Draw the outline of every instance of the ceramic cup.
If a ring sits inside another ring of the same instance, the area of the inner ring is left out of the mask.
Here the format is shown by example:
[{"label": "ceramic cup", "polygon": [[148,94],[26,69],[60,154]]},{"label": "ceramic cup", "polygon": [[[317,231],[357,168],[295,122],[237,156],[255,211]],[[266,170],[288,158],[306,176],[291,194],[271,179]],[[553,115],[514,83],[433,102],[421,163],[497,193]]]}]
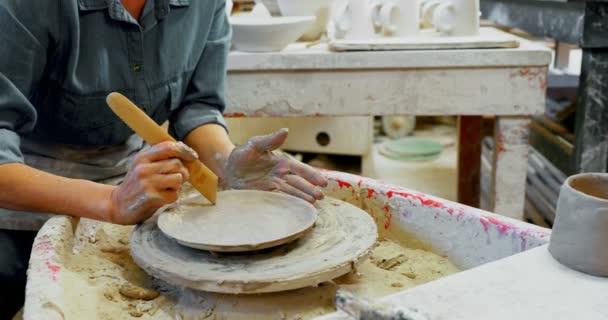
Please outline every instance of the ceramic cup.
[{"label": "ceramic cup", "polygon": [[445,0],[433,8],[432,20],[435,27],[441,34],[452,36],[473,36],[478,34],[479,30],[479,18],[480,14],[479,9],[479,0]]},{"label": "ceramic cup", "polygon": [[375,15],[375,26],[381,26],[385,36],[395,36],[400,37],[417,35],[419,31],[420,18],[419,13],[419,4],[418,0],[386,0],[382,2],[379,14]]},{"label": "ceramic cup", "polygon": [[423,0],[420,4],[420,27],[423,29],[429,29],[434,27],[433,22],[433,15],[434,11],[437,7],[437,6],[443,2],[443,0]]},{"label": "ceramic cup", "polygon": [[332,4],[331,15],[332,23],[334,27],[335,35],[337,38],[353,40],[366,40],[376,38],[377,34],[372,17],[372,2],[369,0],[337,0]]},{"label": "ceramic cup", "polygon": [[561,188],[558,202],[556,219],[554,223],[549,248],[549,252],[561,263],[573,269],[594,275],[608,277],[608,174],[602,173],[590,173],[576,175],[569,177]]}]

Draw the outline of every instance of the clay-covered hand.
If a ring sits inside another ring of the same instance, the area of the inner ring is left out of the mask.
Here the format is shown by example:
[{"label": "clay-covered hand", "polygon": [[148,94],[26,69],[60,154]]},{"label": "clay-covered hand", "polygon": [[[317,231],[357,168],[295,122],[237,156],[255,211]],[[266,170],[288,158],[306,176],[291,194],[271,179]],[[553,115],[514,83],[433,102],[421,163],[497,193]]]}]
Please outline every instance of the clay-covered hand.
[{"label": "clay-covered hand", "polygon": [[194,150],[180,142],[162,142],[142,151],[136,155],[122,183],[113,190],[111,198],[110,222],[127,225],[141,222],[153,215],[155,211],[164,205],[172,203],[176,201],[183,182],[189,180],[189,173],[183,163],[195,161],[199,157]]},{"label": "clay-covered hand", "polygon": [[237,147],[232,151],[224,165],[220,180],[220,187],[227,189],[253,189],[269,191],[280,191],[303,199],[312,203],[323,198],[323,194],[319,186],[323,187],[327,186],[327,181],[318,171],[303,163],[292,159],[285,155],[279,155],[273,152],[283,144],[287,137],[288,129],[282,129],[270,135],[254,137],[244,144]]}]

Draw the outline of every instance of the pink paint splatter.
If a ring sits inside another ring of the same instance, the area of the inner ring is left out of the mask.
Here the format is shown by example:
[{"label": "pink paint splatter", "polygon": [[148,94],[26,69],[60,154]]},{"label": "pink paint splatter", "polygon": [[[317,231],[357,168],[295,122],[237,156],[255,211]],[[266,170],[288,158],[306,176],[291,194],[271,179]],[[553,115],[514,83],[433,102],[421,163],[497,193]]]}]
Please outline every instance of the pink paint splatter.
[{"label": "pink paint splatter", "polygon": [[51,250],[51,246],[49,242],[40,242],[34,246],[33,251],[39,253],[49,252]]},{"label": "pink paint splatter", "polygon": [[489,222],[483,217],[479,219],[480,223],[483,225],[484,231],[487,233],[488,232]]},{"label": "pink paint splatter", "polygon": [[447,211],[451,216],[454,212],[454,209],[452,208],[448,208]]},{"label": "pink paint splatter", "polygon": [[502,235],[508,231],[508,230],[513,229],[513,226],[492,217],[487,216],[485,217],[481,217],[479,221],[482,224],[485,231],[487,233],[489,229],[490,224],[496,227],[496,228],[501,236]]},{"label": "pink paint splatter", "polygon": [[51,277],[54,282],[57,282],[57,274],[60,270],[61,268],[59,265],[53,264],[48,260],[46,260],[45,263],[47,267],[50,271],[51,273]]},{"label": "pink paint splatter", "polygon": [[357,185],[359,186],[357,187],[361,187],[362,183],[362,180],[358,181]]},{"label": "pink paint splatter", "polygon": [[350,188],[353,186],[349,183],[338,179],[334,180],[337,182],[340,189],[344,188],[342,187]]}]

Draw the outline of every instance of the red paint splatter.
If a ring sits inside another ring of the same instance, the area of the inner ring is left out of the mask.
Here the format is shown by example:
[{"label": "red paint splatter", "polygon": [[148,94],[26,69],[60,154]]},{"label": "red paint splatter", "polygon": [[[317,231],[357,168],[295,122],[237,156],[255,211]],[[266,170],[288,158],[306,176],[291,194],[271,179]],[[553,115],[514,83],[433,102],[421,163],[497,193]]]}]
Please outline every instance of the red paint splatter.
[{"label": "red paint splatter", "polygon": [[430,199],[427,198],[421,195],[412,194],[404,192],[390,191],[386,194],[388,198],[392,198],[394,195],[398,195],[403,197],[417,200],[424,206],[428,207],[432,207],[441,209],[445,209],[446,207],[443,203]]},{"label": "red paint splatter", "polygon": [[362,184],[362,180],[361,180],[357,183],[357,184],[360,188]]},{"label": "red paint splatter", "polygon": [[226,113],[225,112],[224,117],[233,118],[242,118],[247,116],[243,113]]},{"label": "red paint splatter", "polygon": [[448,208],[447,211],[451,216],[454,212],[454,209],[452,208]]},{"label": "red paint splatter", "polygon": [[57,282],[57,273],[60,271],[61,267],[59,265],[53,264],[48,260],[46,260],[45,263],[47,267],[51,272],[51,277],[54,282]]},{"label": "red paint splatter", "polygon": [[502,152],[506,151],[506,149],[504,145],[504,138],[502,134],[497,132],[495,140],[496,145],[496,149],[498,153],[502,153]]},{"label": "red paint splatter", "polygon": [[383,207],[384,211],[388,213],[390,210],[390,209],[389,205],[386,205]]},{"label": "red paint splatter", "polygon": [[392,221],[392,217],[394,216],[390,212],[385,215],[386,221],[384,225],[384,229],[387,230],[390,228]]},{"label": "red paint splatter", "polygon": [[547,88],[547,82],[546,78],[542,77],[540,78],[539,79],[539,86],[542,92],[545,93]]},{"label": "red paint splatter", "polygon": [[353,186],[349,183],[338,179],[334,180],[338,183],[340,189],[344,188],[342,187],[350,188]]},{"label": "red paint splatter", "polygon": [[371,199],[376,192],[374,189],[367,189],[367,194],[368,192],[367,198],[370,199]]}]

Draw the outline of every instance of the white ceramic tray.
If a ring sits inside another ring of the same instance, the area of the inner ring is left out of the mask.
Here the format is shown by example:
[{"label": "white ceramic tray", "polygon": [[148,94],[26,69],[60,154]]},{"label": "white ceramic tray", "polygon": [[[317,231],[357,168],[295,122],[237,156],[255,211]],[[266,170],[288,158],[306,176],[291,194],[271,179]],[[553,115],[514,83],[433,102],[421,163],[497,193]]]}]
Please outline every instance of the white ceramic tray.
[{"label": "white ceramic tray", "polygon": [[493,28],[480,28],[479,34],[475,36],[462,36],[458,37],[442,36],[436,32],[424,32],[420,36],[404,37],[391,37],[363,40],[350,40],[329,38],[329,48],[334,51],[371,51],[394,50],[422,50],[445,49],[468,49],[491,48],[515,48],[519,47],[519,40],[514,36],[497,30]]}]

